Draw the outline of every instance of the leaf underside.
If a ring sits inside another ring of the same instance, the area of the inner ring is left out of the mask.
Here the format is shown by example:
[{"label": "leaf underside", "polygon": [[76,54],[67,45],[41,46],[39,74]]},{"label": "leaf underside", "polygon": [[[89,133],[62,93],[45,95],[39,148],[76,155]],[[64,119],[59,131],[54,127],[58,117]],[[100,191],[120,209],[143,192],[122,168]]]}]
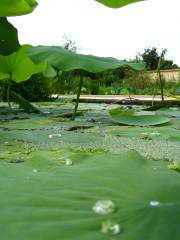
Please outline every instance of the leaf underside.
[{"label": "leaf underside", "polygon": [[46,64],[41,62],[40,64],[36,64],[28,57],[27,53],[27,49],[31,47],[27,45],[23,45],[18,51],[11,54],[7,56],[0,55],[0,80],[6,79],[10,79],[10,73],[11,75],[11,80],[18,82],[26,81],[27,80],[34,74],[45,71],[46,67]]},{"label": "leaf underside", "polygon": [[138,2],[142,1],[146,1],[144,0],[95,0],[97,1],[104,4],[105,5],[112,8],[119,8],[125,6],[129,4]]},{"label": "leaf underside", "polygon": [[20,45],[18,39],[17,30],[11,23],[10,24],[6,18],[4,18],[0,17],[0,55],[8,55],[16,51],[20,48]]},{"label": "leaf underside", "polygon": [[37,2],[34,0],[1,0],[0,3],[0,17],[13,16],[15,16],[27,14],[32,12],[37,5]]},{"label": "leaf underside", "polygon": [[131,67],[136,70],[143,70],[145,66],[144,63],[131,63],[124,61],[118,60],[114,58],[109,57],[105,58],[106,57],[100,57],[89,55],[84,55],[71,52],[70,52],[66,50],[61,47],[51,46],[37,46],[39,47],[34,47],[30,49],[29,50],[29,57],[36,63],[38,63],[42,61],[45,61],[52,66],[64,71],[79,70],[83,70],[88,72],[95,73],[101,72],[110,69],[114,69],[127,65]]}]

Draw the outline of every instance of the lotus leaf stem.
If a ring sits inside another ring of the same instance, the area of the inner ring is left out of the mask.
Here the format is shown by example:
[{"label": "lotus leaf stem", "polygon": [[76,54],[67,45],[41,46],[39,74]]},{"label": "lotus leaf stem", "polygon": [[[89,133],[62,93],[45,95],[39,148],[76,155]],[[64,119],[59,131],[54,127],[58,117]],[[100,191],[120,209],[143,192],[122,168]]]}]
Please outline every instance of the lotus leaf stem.
[{"label": "lotus leaf stem", "polygon": [[11,108],[10,96],[11,94],[11,73],[10,71],[10,75],[8,83],[7,94],[7,100],[9,108],[10,110]]},{"label": "lotus leaf stem", "polygon": [[77,95],[76,102],[73,115],[72,118],[72,120],[74,120],[76,115],[79,103],[80,96],[83,83],[83,76],[80,76],[79,88],[78,89]]},{"label": "lotus leaf stem", "polygon": [[161,74],[161,69],[160,71],[161,66],[161,62],[162,62],[164,56],[164,52],[163,51],[159,59],[157,70],[157,72],[160,84],[161,94],[161,99],[163,104],[164,102],[164,87],[163,80]]}]

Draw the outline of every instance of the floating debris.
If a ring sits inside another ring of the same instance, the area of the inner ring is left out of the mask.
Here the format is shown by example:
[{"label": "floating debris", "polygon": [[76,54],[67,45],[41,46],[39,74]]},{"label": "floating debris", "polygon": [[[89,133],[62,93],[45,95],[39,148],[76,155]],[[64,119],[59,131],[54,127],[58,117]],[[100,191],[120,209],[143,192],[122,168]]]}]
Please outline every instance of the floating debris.
[{"label": "floating debris", "polygon": [[109,233],[115,235],[120,234],[121,230],[121,228],[119,224],[115,223],[110,220],[106,220],[108,221],[104,221],[102,224],[101,228],[101,232],[107,234]]},{"label": "floating debris", "polygon": [[161,134],[157,132],[144,132],[140,134],[142,139],[148,140],[152,140],[152,137],[160,136]]},{"label": "floating debris", "polygon": [[150,206],[155,207],[159,206],[160,204],[160,202],[158,201],[151,201],[150,204]]},{"label": "floating debris", "polygon": [[160,136],[161,134],[157,132],[152,132],[151,131],[150,136]]},{"label": "floating debris", "polygon": [[174,164],[169,164],[168,167],[170,170],[174,170],[179,172],[180,170],[180,163],[172,163]]},{"label": "floating debris", "polygon": [[59,134],[50,134],[48,137],[51,139],[55,137],[61,137],[63,135]]},{"label": "floating debris", "polygon": [[62,157],[58,159],[62,162],[60,163],[67,165],[65,166],[69,166],[73,165],[73,161],[69,158]]},{"label": "floating debris", "polygon": [[38,173],[39,171],[38,170],[34,168],[33,171],[34,173]]},{"label": "floating debris", "polygon": [[8,163],[22,163],[26,161],[23,159],[12,159],[8,161],[10,162]]},{"label": "floating debris", "polygon": [[152,139],[149,132],[144,132],[140,134],[141,138],[141,139],[148,140],[152,140]]},{"label": "floating debris", "polygon": [[114,202],[113,202],[110,200],[99,200],[101,201],[97,201],[93,207],[94,208],[92,208],[94,212],[101,215],[105,215],[110,214],[116,211],[117,207]]},{"label": "floating debris", "polygon": [[[70,112],[66,113],[62,113],[58,115],[54,116],[57,118],[59,117],[60,118],[72,118],[74,114],[74,112]],[[76,111],[76,116],[83,116],[83,112],[82,111],[78,111],[77,113]]]},{"label": "floating debris", "polygon": [[78,125],[76,126],[72,126],[67,129],[67,131],[70,131],[81,130],[93,128],[95,126],[82,126]]},{"label": "floating debris", "polygon": [[71,159],[68,158],[64,160],[65,165],[69,166],[73,165],[73,163]]}]

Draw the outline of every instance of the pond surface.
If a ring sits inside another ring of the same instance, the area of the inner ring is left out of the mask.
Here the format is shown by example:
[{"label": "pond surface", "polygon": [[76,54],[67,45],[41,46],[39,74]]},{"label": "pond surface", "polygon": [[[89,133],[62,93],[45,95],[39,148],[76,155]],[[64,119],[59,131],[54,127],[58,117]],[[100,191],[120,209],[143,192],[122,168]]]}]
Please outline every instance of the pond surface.
[{"label": "pond surface", "polygon": [[[15,106],[11,112],[1,105],[0,110],[0,171],[1,191],[0,204],[1,208],[0,223],[1,236],[3,240],[44,240],[55,239],[72,240],[77,239],[90,240],[94,239],[99,240],[104,239],[141,240],[169,240],[173,236],[173,240],[180,239],[179,227],[180,223],[180,172],[180,111],[176,108],[164,109],[151,113],[147,112],[146,115],[154,116],[160,116],[161,120],[168,119],[161,124],[151,126],[142,124],[136,117],[136,125],[121,124],[122,114],[116,122],[109,112],[120,107],[119,105],[95,104],[80,104],[78,115],[74,121],[67,117],[67,113],[71,113],[74,107],[73,103],[36,103],[43,114],[29,114],[21,112]],[[123,110],[126,116],[133,110],[135,116],[144,115],[144,107],[134,106],[130,109],[124,105]],[[97,214],[94,209],[98,202],[98,209],[106,209],[107,214]],[[109,211],[108,206],[113,207],[113,211]]]}]

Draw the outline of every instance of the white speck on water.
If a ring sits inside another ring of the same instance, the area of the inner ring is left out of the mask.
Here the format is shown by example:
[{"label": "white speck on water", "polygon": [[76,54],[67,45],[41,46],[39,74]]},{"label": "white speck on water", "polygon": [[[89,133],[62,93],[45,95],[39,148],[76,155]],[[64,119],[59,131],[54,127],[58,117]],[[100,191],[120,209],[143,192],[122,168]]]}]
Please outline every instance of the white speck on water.
[{"label": "white speck on water", "polygon": [[150,206],[155,207],[159,206],[160,204],[160,202],[158,201],[151,201],[150,204]]},{"label": "white speck on water", "polygon": [[157,132],[151,132],[150,135],[153,136],[160,136],[161,134]]},{"label": "white speck on water", "polygon": [[111,226],[110,229],[111,232],[116,235],[117,234],[119,234],[121,230],[120,227],[120,225],[119,224],[115,224]]},{"label": "white speck on water", "polygon": [[151,133],[147,132],[143,132],[141,133],[140,134],[140,135],[145,136],[149,135]]},{"label": "white speck on water", "polygon": [[102,201],[97,201],[93,207],[94,208],[92,208],[94,212],[101,215],[105,215],[113,213],[117,208],[115,204],[115,203],[110,200],[100,200]]},{"label": "white speck on water", "polygon": [[4,144],[8,144],[10,142],[6,141],[5,140]]},{"label": "white speck on water", "polygon": [[63,135],[59,134],[50,134],[48,137],[51,139],[55,137],[61,137]]},{"label": "white speck on water", "polygon": [[110,234],[116,235],[120,233],[121,232],[121,228],[119,224],[115,223],[110,220],[106,220],[108,221],[104,221],[102,224],[101,228],[101,232],[106,234],[108,233],[112,233]]},{"label": "white speck on water", "polygon": [[66,158],[62,157],[64,158],[59,158],[61,161],[61,163],[67,165],[65,166],[69,166],[73,165],[73,161],[69,158]]},{"label": "white speck on water", "polygon": [[65,165],[70,166],[73,164],[72,160],[68,158],[64,160]]},{"label": "white speck on water", "polygon": [[38,170],[34,168],[33,171],[34,173],[38,173]]},{"label": "white speck on water", "polygon": [[142,138],[147,139],[149,139],[150,141],[151,137],[154,137],[162,135],[161,134],[157,132],[143,132],[140,134]]}]

